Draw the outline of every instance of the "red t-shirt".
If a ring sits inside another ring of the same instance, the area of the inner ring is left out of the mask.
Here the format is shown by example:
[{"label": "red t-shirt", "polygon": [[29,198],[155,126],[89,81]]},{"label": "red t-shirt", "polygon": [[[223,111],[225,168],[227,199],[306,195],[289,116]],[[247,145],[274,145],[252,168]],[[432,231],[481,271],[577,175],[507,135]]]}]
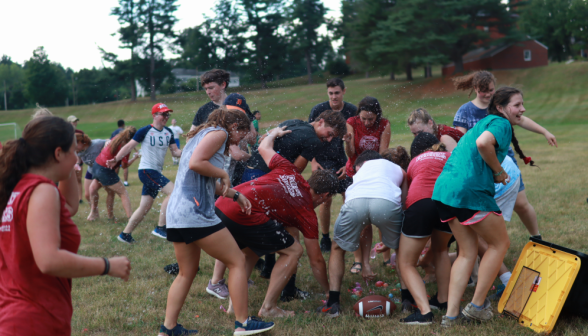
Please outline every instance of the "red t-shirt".
[{"label": "red t-shirt", "polygon": [[[57,277],[41,273],[34,259],[26,226],[29,199],[33,191],[39,184],[46,183],[55,185],[52,181],[42,176],[25,173],[14,189],[2,216],[2,223],[0,227],[0,335],[5,336],[17,334],[28,335],[71,335],[71,319],[73,310],[71,299],[71,279]],[[60,193],[61,210],[60,228],[61,249],[77,254],[81,238],[77,227],[71,219],[71,215],[65,206],[66,202],[64,198]]]},{"label": "red t-shirt", "polygon": [[[114,155],[111,154],[110,147],[108,146],[104,146],[101,152],[97,157],[95,160],[95,162],[103,167],[108,168],[107,164],[106,162],[116,157],[116,156],[122,147],[121,145],[116,151]],[[130,153],[129,153],[120,161],[127,163],[128,163],[128,158],[129,160]],[[118,163],[117,161],[117,165],[118,167]]]},{"label": "red t-shirt", "polygon": [[237,203],[228,198],[220,197],[215,204],[218,209],[229,218],[239,224],[249,226],[264,224],[272,219],[287,227],[297,227],[306,239],[318,239],[318,221],[315,212],[309,185],[299,173],[294,165],[276,153],[268,166],[271,171],[267,174],[249,182],[239,185],[234,188],[248,198],[252,205],[251,215],[244,214]]},{"label": "red t-shirt", "polygon": [[441,124],[437,125],[437,136],[438,140],[441,140],[441,136],[446,135],[450,136],[452,138],[458,143],[462,136],[463,138],[464,133],[452,127],[447,126],[447,125],[446,125]]},{"label": "red t-shirt", "polygon": [[354,166],[356,158],[362,153],[367,150],[373,150],[379,153],[381,137],[385,129],[389,124],[388,119],[381,118],[380,121],[375,124],[370,128],[366,128],[361,121],[359,116],[355,116],[348,119],[346,123],[353,127],[354,131],[354,142],[355,154],[348,159],[346,166],[347,175],[351,177],[355,174]]},{"label": "red t-shirt", "polygon": [[412,159],[407,170],[407,175],[409,186],[406,202],[406,207],[408,208],[417,201],[427,198],[431,198],[432,196],[436,181],[443,170],[444,166],[451,154],[448,152],[437,152],[427,151]]}]

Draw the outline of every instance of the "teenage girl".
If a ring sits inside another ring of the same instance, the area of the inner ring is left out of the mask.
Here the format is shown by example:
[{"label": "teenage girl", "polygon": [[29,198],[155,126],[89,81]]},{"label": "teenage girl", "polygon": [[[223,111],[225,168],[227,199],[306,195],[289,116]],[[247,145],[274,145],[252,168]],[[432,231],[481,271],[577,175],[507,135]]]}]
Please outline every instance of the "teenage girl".
[{"label": "teenage girl", "polygon": [[[0,208],[3,212],[0,230],[0,314],[0,334],[7,335],[17,333],[25,335],[70,335],[73,309],[71,299],[72,278],[86,277],[106,274],[128,280],[131,267],[127,257],[95,258],[80,256],[77,252],[81,239],[78,229],[70,217],[76,213],[79,202],[76,180],[70,181],[76,161],[76,140],[73,127],[61,118],[48,116],[36,118],[27,124],[20,139],[7,142],[4,146],[0,160]],[[59,189],[55,186],[59,180]]]}]

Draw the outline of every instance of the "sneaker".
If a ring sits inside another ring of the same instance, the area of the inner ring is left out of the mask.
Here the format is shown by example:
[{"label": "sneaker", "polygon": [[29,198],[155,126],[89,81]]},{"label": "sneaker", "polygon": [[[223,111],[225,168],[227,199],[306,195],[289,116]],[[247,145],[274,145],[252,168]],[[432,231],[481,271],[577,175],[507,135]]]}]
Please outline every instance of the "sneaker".
[{"label": "sneaker", "polygon": [[221,279],[218,283],[213,285],[210,280],[206,289],[206,292],[220,299],[226,299],[229,295],[229,291],[224,279]]},{"label": "sneaker", "polygon": [[[243,324],[235,320],[235,330],[233,335],[236,336],[247,335],[251,335],[255,334],[262,333],[271,329],[275,326],[274,322],[265,322],[258,318],[253,316],[250,316],[247,321]],[[245,330],[240,331],[236,330],[239,328],[244,328]]]},{"label": "sneaker", "polygon": [[463,315],[473,320],[482,321],[487,321],[493,318],[492,307],[490,301],[487,297],[481,310],[480,310],[472,305],[472,303],[470,303],[465,307],[463,311]]},{"label": "sneaker", "polygon": [[406,314],[409,313],[413,313],[415,310],[415,306],[410,300],[406,299],[404,300],[403,300],[401,305],[402,311],[402,313]]},{"label": "sneaker", "polygon": [[433,314],[434,313],[430,312],[424,315],[421,314],[420,310],[417,309],[414,313],[405,318],[399,320],[400,324],[413,325],[429,325],[433,323]]},{"label": "sneaker", "polygon": [[320,248],[322,252],[330,252],[331,250],[331,244],[332,246],[331,239],[328,237],[323,237],[320,242]]},{"label": "sneaker", "polygon": [[429,301],[429,305],[432,310],[447,310],[447,302],[443,303],[439,303],[438,299],[437,298],[437,294],[435,294]]},{"label": "sneaker", "polygon": [[163,325],[161,325],[160,329],[160,333],[164,333],[166,335],[170,336],[191,335],[196,334],[199,332],[196,330],[188,330],[184,328],[181,324],[177,324],[172,330],[168,329]]},{"label": "sneaker", "polygon": [[450,319],[446,316],[442,316],[441,326],[444,327],[451,327],[456,325],[460,325],[467,324],[471,323],[472,321],[461,313],[456,317],[458,318],[454,319]]},{"label": "sneaker", "polygon": [[470,278],[468,282],[467,287],[472,288],[476,287],[476,281],[475,283],[471,277]]},{"label": "sneaker", "polygon": [[500,300],[502,295],[504,291],[506,286],[503,284],[502,284],[497,287],[497,291],[493,294],[488,297],[491,301],[496,301]]},{"label": "sneaker", "polygon": [[303,300],[307,299],[311,296],[308,292],[300,290],[300,289],[296,287],[294,292],[292,293],[285,293],[285,291],[282,291],[280,299],[283,302],[289,302],[295,299]]},{"label": "sneaker", "polygon": [[167,238],[167,235],[166,226],[161,226],[163,227],[157,226],[156,226],[154,230],[151,233],[155,236],[165,239]]},{"label": "sneaker", "polygon": [[129,183],[126,181],[123,182],[124,186],[129,186]]},{"label": "sneaker", "polygon": [[132,234],[126,234],[128,233],[121,232],[121,234],[116,238],[120,241],[124,243],[131,244],[135,243],[136,242],[131,235]]},{"label": "sneaker", "polygon": [[173,263],[175,264],[170,264],[165,266],[164,269],[164,271],[172,275],[177,275],[179,272],[179,264],[177,263]]},{"label": "sneaker", "polygon": [[325,305],[320,307],[317,309],[317,313],[325,316],[330,318],[334,318],[339,316],[340,314],[340,304],[339,302],[335,302],[330,306]]}]

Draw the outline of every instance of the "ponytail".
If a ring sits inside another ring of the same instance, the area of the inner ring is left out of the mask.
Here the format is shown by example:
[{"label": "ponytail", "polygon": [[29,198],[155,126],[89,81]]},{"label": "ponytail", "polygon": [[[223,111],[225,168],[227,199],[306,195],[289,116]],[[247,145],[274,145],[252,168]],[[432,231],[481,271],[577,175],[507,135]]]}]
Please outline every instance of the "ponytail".
[{"label": "ponytail", "polygon": [[228,132],[227,145],[223,154],[228,155],[229,150],[229,146],[232,142],[232,138],[230,126],[236,123],[237,125],[237,130],[250,130],[251,121],[245,112],[234,109],[227,110],[226,108],[219,108],[211,113],[205,123],[200,125],[186,134],[186,138],[189,140],[201,131],[210,127],[222,127]]},{"label": "ponytail", "polygon": [[4,146],[0,158],[0,208],[2,212],[5,208],[12,192],[24,174],[28,172],[30,168],[43,166],[54,158],[55,149],[60,148],[67,153],[73,143],[74,129],[72,125],[59,117],[49,116],[41,116],[34,119],[27,124],[24,129],[20,139],[8,141]]},{"label": "ponytail", "polygon": [[131,126],[129,126],[112,139],[108,146],[109,146],[111,155],[115,156],[118,152],[120,148],[121,147],[127,144],[134,136],[137,131],[135,127]]},{"label": "ponytail", "polygon": [[[501,106],[504,110],[510,102],[512,96],[518,94],[523,95],[521,91],[515,88],[511,87],[500,87],[493,96],[490,102],[488,109],[488,113],[494,115],[504,118],[508,120],[506,116],[497,109],[497,106]],[[514,129],[511,125],[512,135],[512,139],[511,141],[515,150],[519,155],[519,157],[526,163],[524,164],[530,163],[531,166],[537,167],[534,162],[530,157],[526,157],[523,152],[519,145],[518,140],[515,135]]]},{"label": "ponytail", "polygon": [[464,90],[462,91],[470,90],[468,97],[471,96],[472,92],[476,89],[480,90],[481,92],[485,92],[489,90],[489,84],[492,83],[496,86],[496,79],[493,74],[487,71],[476,71],[472,73],[464,76],[456,77],[452,78],[454,85],[457,90]]}]

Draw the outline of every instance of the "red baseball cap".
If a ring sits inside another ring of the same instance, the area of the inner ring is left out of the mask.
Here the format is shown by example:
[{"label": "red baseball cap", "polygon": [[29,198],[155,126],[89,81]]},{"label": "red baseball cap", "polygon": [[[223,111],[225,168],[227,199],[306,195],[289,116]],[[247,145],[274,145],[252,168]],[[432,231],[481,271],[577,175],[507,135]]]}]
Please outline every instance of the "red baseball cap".
[{"label": "red baseball cap", "polygon": [[161,103],[156,103],[152,108],[152,115],[157,113],[172,112],[174,111],[170,109],[165,104]]}]

